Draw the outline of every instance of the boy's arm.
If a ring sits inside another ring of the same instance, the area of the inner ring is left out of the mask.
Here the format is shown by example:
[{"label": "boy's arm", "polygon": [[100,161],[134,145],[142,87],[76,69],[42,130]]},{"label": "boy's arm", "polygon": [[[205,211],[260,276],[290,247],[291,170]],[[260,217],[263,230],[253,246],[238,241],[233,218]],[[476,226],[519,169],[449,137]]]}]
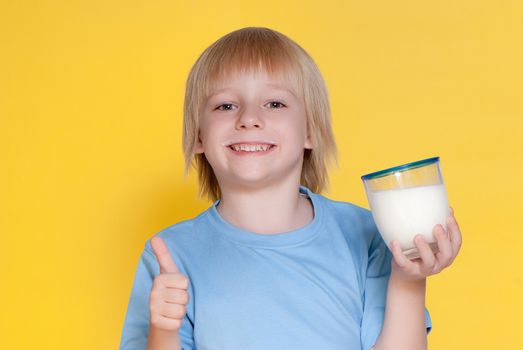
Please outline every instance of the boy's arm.
[{"label": "boy's arm", "polygon": [[450,207],[450,215],[447,219],[448,232],[439,224],[434,227],[433,234],[437,241],[439,253],[434,254],[422,235],[417,235],[414,240],[421,259],[409,260],[402,252],[398,241],[391,241],[391,248],[394,258],[391,262],[391,273],[388,286],[384,321],[381,333],[375,344],[375,350],[423,350],[427,349],[427,342],[424,311],[426,283],[426,277],[439,273],[453,262],[459,252],[462,242],[462,236],[452,209]]},{"label": "boy's arm", "polygon": [[[178,345],[178,347],[173,346],[168,349],[195,349],[193,335],[193,327],[187,316],[178,332],[170,331],[177,334],[168,334],[160,330],[151,323],[150,302],[150,298],[154,280],[160,271],[160,266],[148,240],[140,257],[134,281],[122,332],[121,340],[119,350],[154,349],[162,349],[159,345],[161,341]],[[192,303],[193,296],[189,296],[189,303]]]},{"label": "boy's arm", "polygon": [[426,279],[415,281],[404,281],[398,278],[393,269],[388,285],[385,314],[382,331],[376,342],[374,350],[393,350],[397,349],[406,350],[416,350],[427,349],[427,339],[425,321],[425,301]]},{"label": "boy's arm", "polygon": [[178,331],[167,330],[159,329],[153,326],[151,326],[149,330],[149,335],[147,341],[147,350],[181,350],[180,340]]}]

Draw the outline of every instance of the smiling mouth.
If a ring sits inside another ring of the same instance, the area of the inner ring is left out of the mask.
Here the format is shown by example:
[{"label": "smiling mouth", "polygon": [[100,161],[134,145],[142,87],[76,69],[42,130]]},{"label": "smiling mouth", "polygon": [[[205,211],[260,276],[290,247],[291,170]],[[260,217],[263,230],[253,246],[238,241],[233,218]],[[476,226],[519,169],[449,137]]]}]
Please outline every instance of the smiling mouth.
[{"label": "smiling mouth", "polygon": [[252,154],[259,153],[266,153],[276,147],[276,145],[268,144],[232,144],[234,145],[229,145],[228,148],[237,153],[245,153],[243,154],[252,153]]}]

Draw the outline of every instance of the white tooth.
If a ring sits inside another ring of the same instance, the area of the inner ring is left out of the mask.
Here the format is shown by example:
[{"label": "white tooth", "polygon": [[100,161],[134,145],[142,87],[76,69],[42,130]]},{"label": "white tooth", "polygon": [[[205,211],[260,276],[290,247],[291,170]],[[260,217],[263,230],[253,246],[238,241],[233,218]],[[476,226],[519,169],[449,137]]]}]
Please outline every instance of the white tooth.
[{"label": "white tooth", "polygon": [[270,147],[270,145],[252,145],[240,144],[231,145],[233,146],[231,147],[236,151],[245,151],[249,152],[262,151],[267,151]]}]

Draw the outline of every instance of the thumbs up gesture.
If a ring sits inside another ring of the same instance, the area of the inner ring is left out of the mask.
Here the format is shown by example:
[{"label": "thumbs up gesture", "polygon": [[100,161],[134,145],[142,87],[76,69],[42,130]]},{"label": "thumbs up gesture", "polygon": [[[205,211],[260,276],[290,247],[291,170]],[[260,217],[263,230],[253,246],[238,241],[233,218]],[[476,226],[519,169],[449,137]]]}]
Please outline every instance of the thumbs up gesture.
[{"label": "thumbs up gesture", "polygon": [[189,296],[187,291],[189,283],[188,278],[179,271],[163,239],[155,235],[150,242],[160,266],[160,274],[155,277],[150,295],[150,319],[151,325],[158,329],[178,331],[181,325],[186,312],[186,306],[189,300]]}]

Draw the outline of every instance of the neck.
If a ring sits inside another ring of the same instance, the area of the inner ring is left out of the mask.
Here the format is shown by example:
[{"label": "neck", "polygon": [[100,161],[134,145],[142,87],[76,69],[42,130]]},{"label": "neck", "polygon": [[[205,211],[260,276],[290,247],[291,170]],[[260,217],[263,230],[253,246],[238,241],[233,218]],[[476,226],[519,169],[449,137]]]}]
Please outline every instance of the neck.
[{"label": "neck", "polygon": [[224,219],[235,226],[248,231],[257,233],[266,234],[282,233],[297,229],[306,225],[313,219],[313,210],[312,205],[306,197],[299,194],[299,184],[292,184],[284,183],[258,189],[242,190],[227,188],[221,188],[222,194],[217,210]]}]

